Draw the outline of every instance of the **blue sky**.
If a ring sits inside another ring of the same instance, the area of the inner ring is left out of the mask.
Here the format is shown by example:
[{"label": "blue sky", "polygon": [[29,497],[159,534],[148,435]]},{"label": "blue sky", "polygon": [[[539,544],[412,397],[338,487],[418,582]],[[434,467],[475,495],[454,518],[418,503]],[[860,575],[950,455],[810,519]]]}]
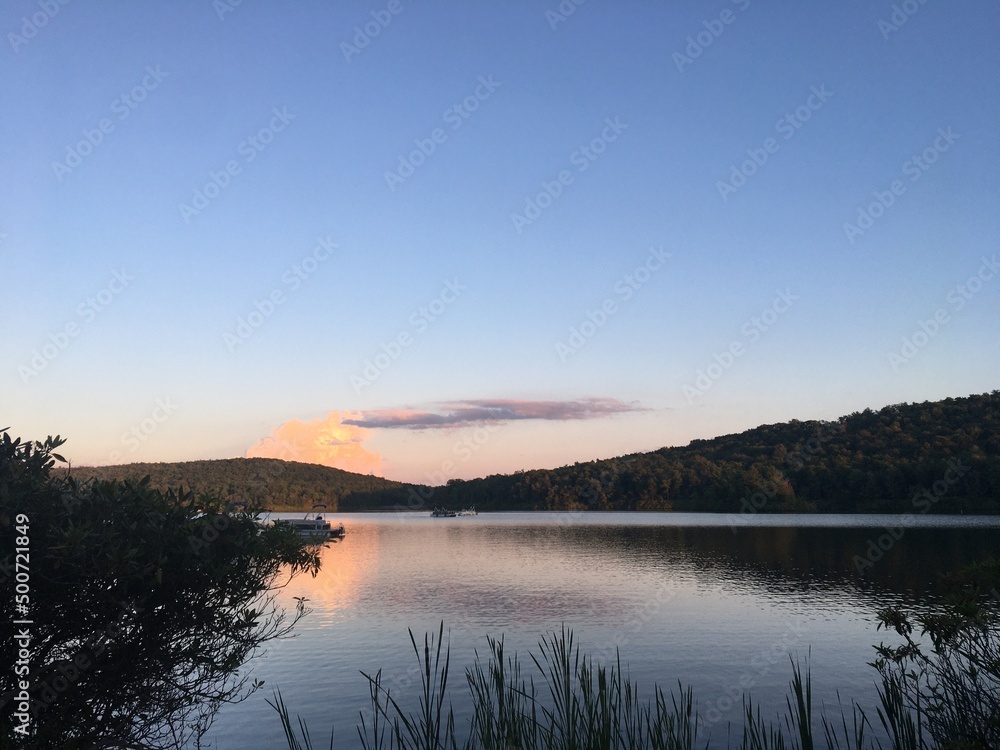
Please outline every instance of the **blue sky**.
[{"label": "blue sky", "polygon": [[0,421],[25,438],[60,433],[75,464],[277,455],[417,481],[475,476],[649,450],[792,418],[832,418],[858,409],[994,390],[1000,365],[998,346],[998,94],[1000,10],[994,2],[767,4],[760,2],[383,2],[60,4],[15,0],[0,10],[0,64],[5,95],[0,103],[0,321]]}]

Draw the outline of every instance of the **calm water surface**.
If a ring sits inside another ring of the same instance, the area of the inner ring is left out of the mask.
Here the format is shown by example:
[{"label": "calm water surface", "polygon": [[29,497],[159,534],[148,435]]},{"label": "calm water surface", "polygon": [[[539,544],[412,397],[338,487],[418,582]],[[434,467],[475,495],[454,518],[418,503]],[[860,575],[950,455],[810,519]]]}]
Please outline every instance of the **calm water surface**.
[{"label": "calm water surface", "polygon": [[566,624],[586,652],[609,661],[619,645],[623,664],[648,698],[654,681],[669,689],[679,682],[692,686],[713,745],[725,747],[729,721],[741,728],[739,685],[747,683],[767,714],[782,710],[791,673],[789,656],[811,659],[815,706],[836,704],[838,694],[874,705],[873,644],[893,638],[875,630],[874,612],[889,603],[936,596],[933,582],[940,573],[1000,552],[1000,517],[920,517],[908,528],[896,516],[731,516],[706,514],[516,513],[437,519],[425,513],[401,514],[339,514],[331,517],[347,526],[347,538],[324,549],[320,575],[295,579],[278,597],[291,608],[294,596],[306,596],[313,611],[296,627],[297,637],[270,644],[266,653],[253,661],[253,675],[267,686],[243,704],[224,708],[208,736],[214,749],[285,748],[278,717],[265,701],[275,687],[325,745],[334,726],[336,748],[361,747],[356,728],[360,711],[367,710],[368,683],[360,673],[381,670],[396,699],[415,696],[416,663],[406,629],[421,637],[444,621],[452,652],[451,695],[461,729],[469,707],[463,669],[487,649],[486,635],[503,636],[528,665],[539,638]]}]

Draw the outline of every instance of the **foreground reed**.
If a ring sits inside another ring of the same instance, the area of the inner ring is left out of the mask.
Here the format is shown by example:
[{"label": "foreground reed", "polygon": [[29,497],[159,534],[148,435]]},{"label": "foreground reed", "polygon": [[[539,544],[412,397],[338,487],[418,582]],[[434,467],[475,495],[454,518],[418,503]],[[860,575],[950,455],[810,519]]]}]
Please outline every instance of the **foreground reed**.
[{"label": "foreground reed", "polygon": [[[383,685],[381,671],[368,676],[372,713],[357,729],[364,750],[620,750],[693,750],[721,744],[710,737],[699,738],[700,723],[692,690],[679,685],[668,694],[654,685],[652,700],[640,700],[637,685],[623,673],[619,657],[612,666],[597,665],[576,645],[572,631],[564,628],[541,639],[537,653],[529,654],[544,690],[537,689],[534,676],[524,679],[518,654],[507,655],[503,639],[487,638],[489,654],[485,663],[477,652],[475,664],[465,672],[472,700],[472,715],[467,737],[460,742],[456,735],[455,718],[450,704],[446,705],[450,660],[442,625],[436,635],[425,635],[422,647],[410,631],[411,643],[420,665],[421,682],[417,710],[407,712]],[[750,698],[744,698],[742,736],[726,736],[726,746],[747,750],[811,750],[822,747],[856,750],[923,750],[932,746],[918,716],[907,706],[902,686],[885,675],[876,712],[885,742],[872,736],[874,726],[864,708],[852,703],[850,719],[842,707],[835,721],[820,716],[820,734],[813,723],[812,689],[809,668],[793,661],[786,714],[777,721],[766,720]],[[299,719],[297,732],[279,692],[271,705],[279,712],[290,750],[314,750],[306,724]]]},{"label": "foreground reed", "polygon": [[[830,721],[824,713],[814,725],[810,671],[790,657],[792,673],[784,716],[766,720],[749,695],[744,695],[742,735],[735,739],[731,726],[725,738],[703,736],[712,726],[701,723],[691,689],[680,685],[668,694],[654,684],[652,700],[641,700],[636,685],[623,673],[619,656],[610,667],[596,664],[582,652],[567,627],[542,638],[537,652],[529,655],[544,690],[537,690],[534,675],[524,679],[517,654],[507,655],[503,639],[488,638],[489,654],[484,664],[477,651],[474,665],[465,671],[473,708],[467,736],[460,745],[456,735],[454,712],[446,702],[451,650],[444,647],[444,623],[435,637],[425,634],[422,650],[410,631],[411,644],[421,668],[421,692],[417,712],[407,712],[382,684],[381,671],[368,678],[373,712],[370,720],[363,717],[358,731],[364,750],[615,750],[693,750],[712,746],[753,750],[813,750],[822,745],[833,750],[1000,750],[1000,559],[972,565],[945,578],[950,594],[937,606],[912,615],[892,606],[877,612],[878,629],[901,636],[902,644],[877,646],[873,666],[879,676],[875,721],[856,701]],[[307,727],[300,719],[297,733],[279,693],[272,704],[281,717],[290,750],[313,750]]]}]

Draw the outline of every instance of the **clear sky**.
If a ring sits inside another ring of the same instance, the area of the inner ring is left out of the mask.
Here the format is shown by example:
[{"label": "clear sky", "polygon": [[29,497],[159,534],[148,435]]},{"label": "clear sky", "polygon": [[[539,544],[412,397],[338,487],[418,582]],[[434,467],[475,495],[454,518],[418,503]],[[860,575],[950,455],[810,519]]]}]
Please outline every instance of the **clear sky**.
[{"label": "clear sky", "polygon": [[270,455],[424,482],[557,465],[674,445],[789,419],[826,419],[870,407],[986,392],[999,387],[1000,6],[992,0],[798,3],[755,0],[704,2],[432,2],[72,2],[11,0],[0,11],[0,425],[25,438],[64,435],[72,462],[95,464]]}]

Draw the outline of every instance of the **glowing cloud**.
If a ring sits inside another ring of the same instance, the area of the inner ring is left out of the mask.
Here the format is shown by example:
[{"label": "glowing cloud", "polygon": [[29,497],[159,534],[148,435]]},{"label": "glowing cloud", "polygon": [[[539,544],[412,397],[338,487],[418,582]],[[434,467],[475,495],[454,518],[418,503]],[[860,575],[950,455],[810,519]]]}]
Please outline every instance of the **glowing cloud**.
[{"label": "glowing cloud", "polygon": [[331,411],[326,417],[308,421],[290,420],[273,429],[268,437],[261,439],[246,451],[246,457],[278,458],[285,460],[319,464],[358,473],[381,473],[383,466],[382,456],[363,447],[366,430],[347,419],[356,415],[348,412]]},{"label": "glowing cloud", "polygon": [[553,401],[534,401],[511,399],[487,399],[444,402],[439,412],[412,410],[370,410],[344,420],[345,425],[367,428],[407,428],[411,429],[450,428],[468,424],[500,423],[517,420],[537,420],[558,421],[592,419],[622,413],[646,411],[645,407],[611,398],[588,398],[579,400]]}]

